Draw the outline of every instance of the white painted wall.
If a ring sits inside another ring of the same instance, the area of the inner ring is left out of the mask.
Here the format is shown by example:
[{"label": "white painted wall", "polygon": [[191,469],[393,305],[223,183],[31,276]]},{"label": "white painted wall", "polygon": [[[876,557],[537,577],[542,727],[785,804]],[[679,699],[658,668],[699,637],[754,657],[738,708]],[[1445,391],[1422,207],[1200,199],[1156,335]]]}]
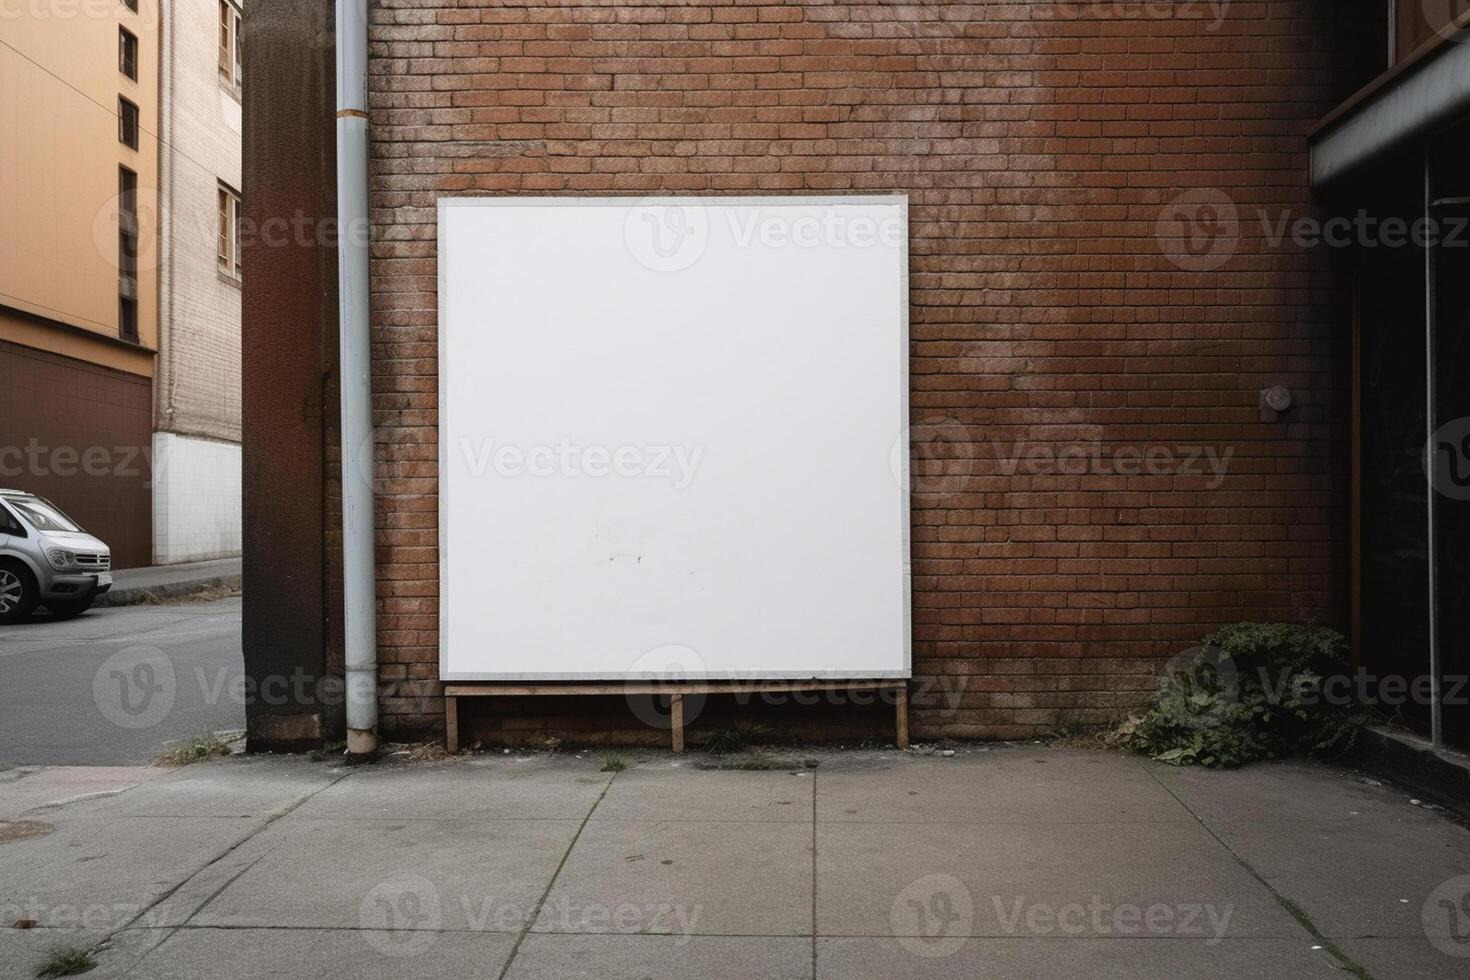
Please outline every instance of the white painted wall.
[{"label": "white painted wall", "polygon": [[179,436],[168,432],[155,432],[153,442],[154,564],[165,564],[237,556],[241,550],[241,452],[238,444]]}]

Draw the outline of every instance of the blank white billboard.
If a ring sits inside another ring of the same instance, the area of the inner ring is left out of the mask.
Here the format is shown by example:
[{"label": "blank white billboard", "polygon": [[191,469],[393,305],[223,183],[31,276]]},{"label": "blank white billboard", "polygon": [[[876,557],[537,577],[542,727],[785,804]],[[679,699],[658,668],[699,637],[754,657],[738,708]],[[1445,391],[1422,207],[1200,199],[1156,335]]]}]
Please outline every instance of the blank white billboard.
[{"label": "blank white billboard", "polygon": [[689,199],[468,198],[439,201],[440,672],[443,680],[898,678],[910,676],[908,454],[907,211],[904,197]]}]

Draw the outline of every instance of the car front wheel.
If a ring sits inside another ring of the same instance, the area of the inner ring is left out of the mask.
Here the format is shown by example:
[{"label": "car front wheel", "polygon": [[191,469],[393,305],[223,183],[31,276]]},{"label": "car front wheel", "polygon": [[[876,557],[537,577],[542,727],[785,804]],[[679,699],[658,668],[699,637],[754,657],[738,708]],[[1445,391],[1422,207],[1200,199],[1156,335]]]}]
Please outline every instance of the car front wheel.
[{"label": "car front wheel", "polygon": [[0,624],[9,624],[17,622],[28,616],[34,609],[38,601],[38,587],[36,581],[27,568],[14,562],[2,562],[0,566]]}]

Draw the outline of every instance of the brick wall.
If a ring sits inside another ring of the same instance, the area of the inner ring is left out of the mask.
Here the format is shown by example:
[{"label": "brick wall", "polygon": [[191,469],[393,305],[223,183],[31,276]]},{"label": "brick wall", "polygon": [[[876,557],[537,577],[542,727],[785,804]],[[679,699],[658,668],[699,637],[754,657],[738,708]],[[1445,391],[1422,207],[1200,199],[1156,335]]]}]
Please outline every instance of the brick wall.
[{"label": "brick wall", "polygon": [[[436,693],[435,198],[445,194],[908,193],[911,204],[912,403],[917,489],[913,518],[915,678],[945,695],[915,711],[916,736],[1023,737],[1067,721],[1104,722],[1139,700],[1157,666],[1219,624],[1248,618],[1342,620],[1345,535],[1337,297],[1326,256],[1269,237],[1277,222],[1310,213],[1304,131],[1341,96],[1353,67],[1333,50],[1350,10],[1332,0],[1207,3],[509,3],[379,0],[372,25],[375,408],[379,442],[380,655],[384,679],[402,687],[382,702],[385,729],[432,728],[440,723]],[[1259,410],[1261,388],[1288,386],[1295,405],[1270,421]],[[517,731],[557,729],[565,717],[517,710]]]}]

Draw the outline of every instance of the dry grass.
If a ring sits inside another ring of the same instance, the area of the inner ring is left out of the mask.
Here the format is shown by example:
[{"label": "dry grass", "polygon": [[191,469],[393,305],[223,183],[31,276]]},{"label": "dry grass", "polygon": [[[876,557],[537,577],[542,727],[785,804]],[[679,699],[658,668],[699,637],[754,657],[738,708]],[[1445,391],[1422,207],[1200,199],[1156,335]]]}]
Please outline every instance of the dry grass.
[{"label": "dry grass", "polygon": [[168,767],[179,767],[231,754],[231,749],[227,743],[211,733],[189,739],[183,743],[162,753],[155,761],[156,765]]},{"label": "dry grass", "polygon": [[96,967],[96,962],[92,957],[89,950],[80,947],[59,945],[50,949],[46,960],[38,970],[36,976],[43,979],[70,976],[85,973]]},{"label": "dry grass", "polygon": [[242,596],[242,589],[237,586],[213,586],[176,597],[169,597],[161,600],[161,604],[189,604],[210,602]]}]

